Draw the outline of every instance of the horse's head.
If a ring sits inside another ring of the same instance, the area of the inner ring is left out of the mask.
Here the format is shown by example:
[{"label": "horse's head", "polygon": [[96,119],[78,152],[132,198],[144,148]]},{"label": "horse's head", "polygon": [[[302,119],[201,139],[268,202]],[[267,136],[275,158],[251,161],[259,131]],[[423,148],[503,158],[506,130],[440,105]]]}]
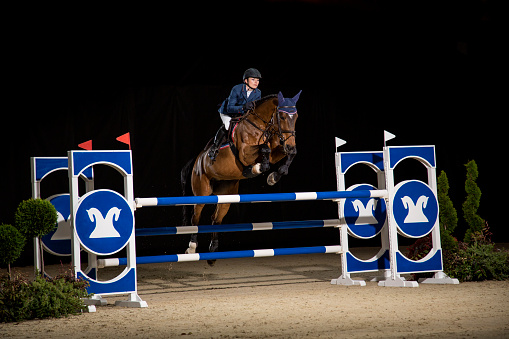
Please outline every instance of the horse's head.
[{"label": "horse's head", "polygon": [[292,153],[296,151],[295,128],[296,121],[298,117],[297,109],[296,104],[302,91],[298,91],[300,92],[292,98],[284,98],[281,92],[279,92],[278,97],[277,117],[278,123],[279,135],[280,141],[286,153]]}]

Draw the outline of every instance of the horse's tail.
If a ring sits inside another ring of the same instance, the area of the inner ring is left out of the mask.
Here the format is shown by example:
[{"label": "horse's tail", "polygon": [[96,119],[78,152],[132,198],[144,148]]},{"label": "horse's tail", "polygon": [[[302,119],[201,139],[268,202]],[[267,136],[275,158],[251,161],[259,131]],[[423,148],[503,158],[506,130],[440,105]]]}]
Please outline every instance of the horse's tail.
[{"label": "horse's tail", "polygon": [[[183,196],[192,195],[191,182],[190,183],[191,173],[195,159],[190,159],[186,164],[181,171],[181,180],[182,194]],[[183,207],[183,226],[189,226],[191,213],[193,206],[185,205]]]}]

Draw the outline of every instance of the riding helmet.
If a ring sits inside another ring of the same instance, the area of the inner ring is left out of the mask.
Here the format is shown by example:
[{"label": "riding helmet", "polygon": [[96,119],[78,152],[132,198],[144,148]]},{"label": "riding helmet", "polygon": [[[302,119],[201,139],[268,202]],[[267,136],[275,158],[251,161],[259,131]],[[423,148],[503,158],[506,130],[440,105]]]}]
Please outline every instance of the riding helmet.
[{"label": "riding helmet", "polygon": [[262,78],[261,74],[257,69],[253,68],[249,68],[244,72],[243,79],[244,80],[250,77],[254,78],[258,78],[260,79]]}]

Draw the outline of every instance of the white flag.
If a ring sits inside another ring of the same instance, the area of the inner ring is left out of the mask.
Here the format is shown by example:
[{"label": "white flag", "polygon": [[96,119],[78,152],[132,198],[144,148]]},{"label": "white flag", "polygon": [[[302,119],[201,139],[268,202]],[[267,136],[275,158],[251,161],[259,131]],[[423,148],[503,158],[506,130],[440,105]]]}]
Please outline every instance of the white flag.
[{"label": "white flag", "polygon": [[396,137],[395,135],[389,132],[384,130],[384,142],[385,142],[392,139]]},{"label": "white flag", "polygon": [[335,142],[336,148],[345,144],[346,144],[346,141],[342,139],[335,137]]}]

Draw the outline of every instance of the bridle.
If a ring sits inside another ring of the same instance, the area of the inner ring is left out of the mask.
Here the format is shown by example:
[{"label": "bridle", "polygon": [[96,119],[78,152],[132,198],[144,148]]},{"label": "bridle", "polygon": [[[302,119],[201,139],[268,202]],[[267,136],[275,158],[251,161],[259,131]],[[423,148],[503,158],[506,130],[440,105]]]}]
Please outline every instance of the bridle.
[{"label": "bridle", "polygon": [[[280,145],[285,146],[286,141],[292,137],[296,138],[296,131],[294,130],[283,130],[281,127],[281,113],[283,113],[288,115],[292,115],[297,113],[296,109],[295,113],[290,113],[280,109],[283,108],[297,109],[296,108],[296,106],[277,106],[277,114],[272,114],[276,116],[277,116],[278,130],[277,134],[280,140]],[[288,137],[284,138],[284,133],[289,134],[290,134]]]},{"label": "bridle", "polygon": [[[269,121],[267,121],[263,118],[256,112],[254,107],[247,112],[239,121],[246,121],[262,133],[258,141],[259,145],[263,144],[267,144],[274,136],[278,137],[280,141],[280,145],[283,146],[284,152],[288,154],[286,143],[291,137],[296,137],[296,130],[286,130],[282,129],[281,124],[281,113],[291,115],[298,113],[290,113],[282,109],[295,109],[295,106],[276,106],[273,112]],[[252,121],[247,118],[251,115],[262,121],[265,125],[265,129],[261,128]],[[291,134],[287,137],[283,134]]]}]

